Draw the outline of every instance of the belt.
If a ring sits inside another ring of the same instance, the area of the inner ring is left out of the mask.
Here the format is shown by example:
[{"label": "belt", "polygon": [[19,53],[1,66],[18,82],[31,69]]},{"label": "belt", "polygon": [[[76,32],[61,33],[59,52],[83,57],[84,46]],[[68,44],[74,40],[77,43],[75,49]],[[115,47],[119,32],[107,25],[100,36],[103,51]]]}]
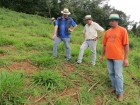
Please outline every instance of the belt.
[{"label": "belt", "polygon": [[86,41],[96,41],[96,39],[86,39]]}]

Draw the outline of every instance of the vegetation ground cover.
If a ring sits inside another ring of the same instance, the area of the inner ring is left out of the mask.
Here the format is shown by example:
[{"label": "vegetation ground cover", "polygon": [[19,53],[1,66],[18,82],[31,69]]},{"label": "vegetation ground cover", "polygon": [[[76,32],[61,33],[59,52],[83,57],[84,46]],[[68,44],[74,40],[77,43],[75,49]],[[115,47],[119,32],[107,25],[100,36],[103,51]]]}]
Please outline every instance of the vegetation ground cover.
[{"label": "vegetation ground cover", "polygon": [[59,46],[58,52],[59,56],[55,60],[52,56],[53,40],[51,39],[53,30],[53,25],[49,19],[34,15],[29,15],[21,13],[14,12],[9,10],[0,8],[0,72],[0,104],[3,105],[67,105],[139,105],[140,101],[140,70],[139,72],[140,64],[139,62],[140,58],[139,50],[140,52],[140,39],[135,37],[130,31],[129,37],[130,41],[130,45],[129,62],[130,64],[128,68],[124,68],[124,102],[117,102],[116,97],[114,94],[109,93],[109,89],[111,88],[111,85],[106,67],[106,59],[101,64],[98,59],[101,53],[102,47],[101,42],[102,38],[98,40],[97,51],[97,62],[96,66],[91,66],[91,54],[90,49],[86,50],[84,56],[83,63],[79,65],[76,62],[78,55],[80,46],[84,39],[82,34],[83,26],[78,25],[77,29],[73,32],[71,36],[71,41],[72,59],[69,63],[65,59],[65,48],[63,42]]}]

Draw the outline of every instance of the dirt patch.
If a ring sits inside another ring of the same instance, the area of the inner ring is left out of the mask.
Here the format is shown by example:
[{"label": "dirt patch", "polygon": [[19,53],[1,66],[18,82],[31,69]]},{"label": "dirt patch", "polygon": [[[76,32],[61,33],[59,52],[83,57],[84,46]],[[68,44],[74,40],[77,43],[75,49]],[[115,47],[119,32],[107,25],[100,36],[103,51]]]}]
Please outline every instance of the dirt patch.
[{"label": "dirt patch", "polygon": [[9,45],[7,46],[2,47],[7,50],[16,50],[15,46]]},{"label": "dirt patch", "polygon": [[43,95],[39,97],[37,97],[29,96],[28,99],[31,103],[29,104],[30,103],[27,104],[23,104],[26,105],[41,105],[41,103],[44,103],[48,101],[45,99],[45,96],[47,95]]},{"label": "dirt patch", "polygon": [[4,57],[5,56],[7,55],[3,53],[4,54],[0,54],[0,58]]},{"label": "dirt patch", "polygon": [[73,96],[77,94],[78,90],[79,89],[71,89],[65,88],[61,94],[59,95],[62,96]]},{"label": "dirt patch", "polygon": [[33,72],[38,70],[38,68],[37,67],[32,65],[29,61],[23,61],[21,62],[16,62],[11,65],[7,68],[10,68],[8,69],[12,71],[15,70],[25,70],[26,73],[32,74]]},{"label": "dirt patch", "polygon": [[94,101],[95,105],[102,105],[102,101],[100,97],[94,97]]},{"label": "dirt patch", "polygon": [[59,94],[59,97],[70,97],[71,100],[75,99],[76,101],[78,98],[78,96],[79,90],[75,88],[71,89],[67,88],[65,88],[62,93]]},{"label": "dirt patch", "polygon": [[74,72],[75,70],[75,69],[71,64],[67,63],[65,63],[66,66],[66,70],[70,72]]}]

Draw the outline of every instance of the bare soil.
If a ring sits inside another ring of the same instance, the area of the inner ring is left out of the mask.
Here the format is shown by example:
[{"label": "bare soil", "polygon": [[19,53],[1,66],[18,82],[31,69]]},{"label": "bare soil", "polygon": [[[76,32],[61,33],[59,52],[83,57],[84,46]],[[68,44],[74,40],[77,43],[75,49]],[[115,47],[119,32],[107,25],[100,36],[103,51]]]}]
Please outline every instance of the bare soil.
[{"label": "bare soil", "polygon": [[23,61],[21,62],[16,62],[9,66],[8,65],[9,70],[13,71],[14,70],[24,70],[26,73],[31,74],[36,71],[38,70],[38,68],[30,63],[29,61]]}]

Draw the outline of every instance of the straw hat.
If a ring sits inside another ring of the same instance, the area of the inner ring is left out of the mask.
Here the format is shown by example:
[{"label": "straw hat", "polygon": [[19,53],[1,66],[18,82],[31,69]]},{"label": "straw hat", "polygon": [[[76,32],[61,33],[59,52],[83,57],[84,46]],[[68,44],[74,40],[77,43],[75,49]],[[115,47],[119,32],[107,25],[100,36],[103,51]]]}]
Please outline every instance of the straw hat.
[{"label": "straw hat", "polygon": [[63,14],[70,15],[71,14],[67,8],[64,8],[64,10],[60,12]]}]

